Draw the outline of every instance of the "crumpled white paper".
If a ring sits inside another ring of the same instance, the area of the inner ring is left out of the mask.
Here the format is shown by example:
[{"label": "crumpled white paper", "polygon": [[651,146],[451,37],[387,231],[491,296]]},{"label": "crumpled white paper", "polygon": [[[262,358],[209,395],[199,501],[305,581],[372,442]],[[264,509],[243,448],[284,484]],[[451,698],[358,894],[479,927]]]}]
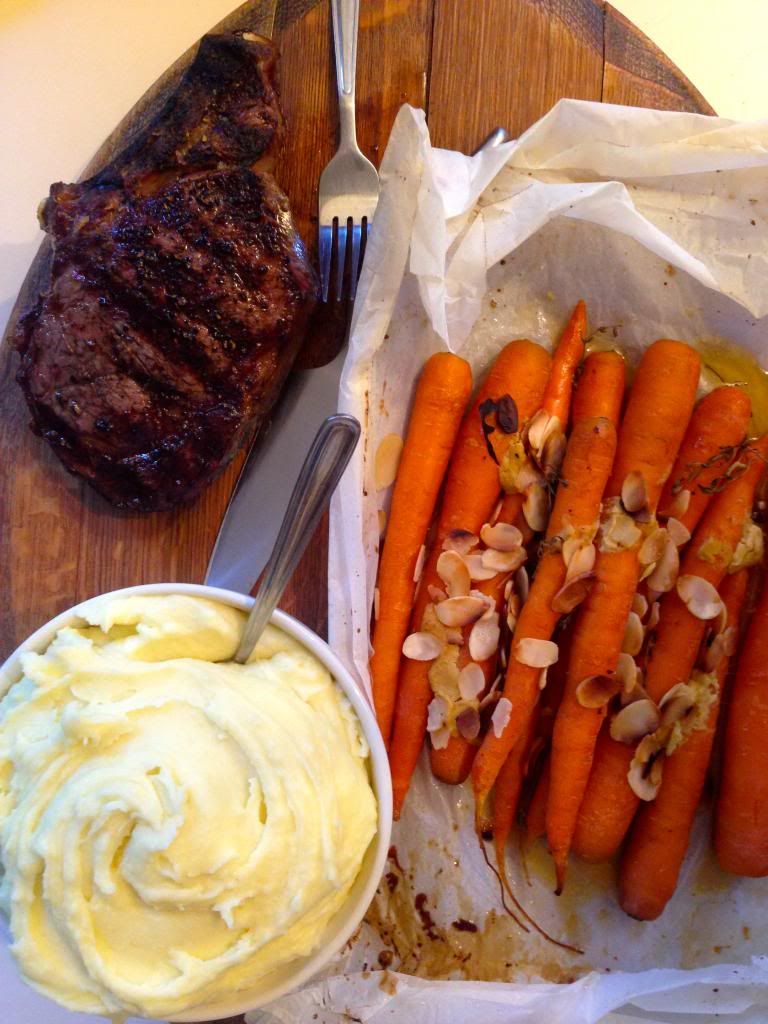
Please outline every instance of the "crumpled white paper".
[{"label": "crumpled white paper", "polygon": [[[586,299],[591,326],[611,328],[624,348],[635,354],[657,337],[676,337],[689,342],[728,339],[768,358],[768,122],[744,124],[698,115],[659,112],[564,100],[517,141],[474,157],[431,148],[423,113],[405,106],[399,113],[382,166],[382,195],[359,289],[339,407],[362,420],[365,437],[335,499],[331,521],[329,626],[332,645],[368,689],[369,623],[378,554],[379,515],[389,496],[375,490],[372,465],[378,443],[387,433],[403,433],[416,376],[427,356],[440,348],[461,351],[479,376],[505,342],[523,336],[550,347],[577,298]],[[433,781],[425,760],[418,769],[402,820],[393,833],[398,859],[357,938],[324,979],[250,1017],[253,1022],[409,1021],[593,1024],[598,1021],[727,1019],[768,1021],[768,880],[733,880],[720,873],[709,851],[707,812],[700,813],[677,894],[659,921],[646,924],[630,920],[616,907],[613,866],[573,865],[565,896],[555,899],[545,852],[536,847],[523,862],[510,852],[508,863],[520,900],[549,933],[583,947],[583,957],[553,946],[534,932],[522,933],[503,912],[496,880],[484,862],[472,829],[472,797],[467,787],[448,788]],[[381,950],[392,951],[391,973],[378,968]],[[414,911],[415,894],[422,894],[427,918]]]}]

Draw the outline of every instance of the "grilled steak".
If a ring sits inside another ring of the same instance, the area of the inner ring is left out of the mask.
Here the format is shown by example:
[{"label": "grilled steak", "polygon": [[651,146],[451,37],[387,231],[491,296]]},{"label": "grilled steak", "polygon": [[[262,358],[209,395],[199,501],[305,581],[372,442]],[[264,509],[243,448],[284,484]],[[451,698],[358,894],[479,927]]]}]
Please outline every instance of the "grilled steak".
[{"label": "grilled steak", "polygon": [[143,510],[167,508],[195,498],[266,417],[301,343],[317,285],[290,217],[287,201],[271,177],[248,167],[270,144],[281,123],[272,82],[274,55],[270,45],[256,37],[233,36],[205,39],[180,88],[157,117],[109,167],[81,185],[54,185],[42,211],[43,226],[53,239],[54,255],[50,290],[19,324],[17,343],[23,359],[18,375],[38,432],[47,439],[67,468],[85,478],[115,506]]}]

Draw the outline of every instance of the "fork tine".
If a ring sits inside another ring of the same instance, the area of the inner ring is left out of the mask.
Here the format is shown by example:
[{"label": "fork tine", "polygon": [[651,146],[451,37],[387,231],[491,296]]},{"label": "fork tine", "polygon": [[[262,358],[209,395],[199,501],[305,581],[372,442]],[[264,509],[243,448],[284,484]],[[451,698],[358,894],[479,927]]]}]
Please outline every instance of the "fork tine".
[{"label": "fork tine", "polygon": [[348,219],[339,219],[338,224],[337,256],[336,271],[336,300],[341,301],[343,290],[343,283],[346,261],[346,257],[348,234]]},{"label": "fork tine", "polygon": [[322,225],[319,230],[319,257],[322,297],[323,302],[326,302],[328,297],[331,265],[333,242],[333,227]]},{"label": "fork tine", "polygon": [[352,238],[352,253],[350,275],[350,297],[353,301],[356,296],[357,283],[360,271],[361,232],[365,223],[365,218],[362,223],[353,224],[351,232]]}]

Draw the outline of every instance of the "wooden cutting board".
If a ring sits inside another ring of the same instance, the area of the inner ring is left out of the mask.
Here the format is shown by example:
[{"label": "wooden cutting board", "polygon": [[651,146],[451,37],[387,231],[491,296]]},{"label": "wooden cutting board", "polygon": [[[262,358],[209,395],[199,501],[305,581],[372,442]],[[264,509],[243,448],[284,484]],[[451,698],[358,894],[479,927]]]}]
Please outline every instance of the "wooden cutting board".
[{"label": "wooden cutting board", "polygon": [[[655,46],[610,5],[593,0],[362,0],[358,62],[358,131],[361,148],[378,165],[396,112],[404,101],[426,109],[432,140],[438,146],[470,151],[498,124],[517,136],[563,96],[714,114],[701,95]],[[37,626],[77,601],[118,587],[154,581],[201,581],[242,457],[238,458],[193,507],[146,516],[115,511],[76,478],[68,475],[48,447],[29,432],[27,408],[13,379],[18,359],[5,344],[0,369],[0,563],[2,569],[4,613],[0,618],[0,661]],[[241,6],[221,27],[244,27],[276,37],[281,47],[281,99],[290,129],[277,159],[277,178],[290,197],[297,225],[312,250],[315,246],[317,186],[320,171],[334,151],[337,121],[328,0],[254,0]],[[326,627],[326,526],[320,528],[282,605],[320,633]],[[189,53],[149,92],[98,153],[90,169],[106,161],[145,112],[152,109],[189,59]],[[39,282],[33,274],[26,288],[33,295]]]}]

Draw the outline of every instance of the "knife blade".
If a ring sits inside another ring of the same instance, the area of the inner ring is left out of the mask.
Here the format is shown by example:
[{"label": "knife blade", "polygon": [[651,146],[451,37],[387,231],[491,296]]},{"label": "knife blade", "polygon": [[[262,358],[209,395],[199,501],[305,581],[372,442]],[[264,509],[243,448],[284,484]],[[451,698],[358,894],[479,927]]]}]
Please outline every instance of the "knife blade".
[{"label": "knife blade", "polygon": [[[310,442],[324,419],[337,411],[338,391],[346,350],[345,344],[333,360],[324,366],[294,372],[290,377],[265,432],[258,436],[246,459],[224,515],[205,575],[205,584],[244,593],[250,592],[266,564],[281,526],[290,495]],[[496,147],[509,140],[505,129],[496,128],[474,152]]]}]

